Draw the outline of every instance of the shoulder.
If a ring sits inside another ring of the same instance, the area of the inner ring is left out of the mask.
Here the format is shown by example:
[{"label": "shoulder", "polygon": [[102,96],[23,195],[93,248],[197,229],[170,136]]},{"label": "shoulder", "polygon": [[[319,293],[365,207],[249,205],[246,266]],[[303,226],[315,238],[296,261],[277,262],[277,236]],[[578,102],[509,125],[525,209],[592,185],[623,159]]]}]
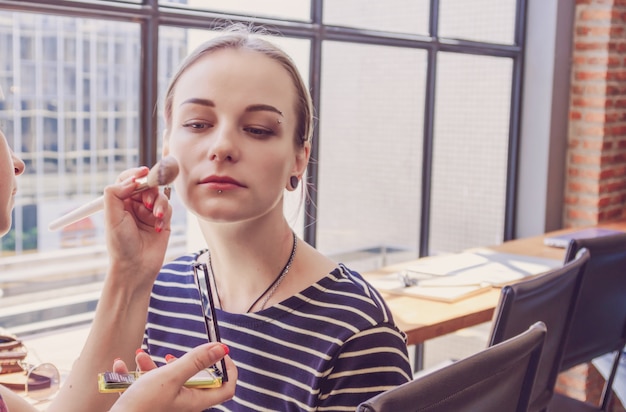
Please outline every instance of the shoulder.
[{"label": "shoulder", "polygon": [[362,330],[384,325],[396,330],[391,313],[382,297],[358,272],[349,269],[344,264],[340,264],[332,271],[319,281],[295,296],[303,306],[299,309],[305,312],[310,312],[327,318],[335,319],[335,322],[349,324],[358,330]]},{"label": "shoulder", "polygon": [[[340,297],[350,306],[362,308],[369,308],[369,311],[383,315],[389,315],[389,310],[384,300],[378,292],[363,277],[360,273],[350,269],[343,264],[339,264],[336,269],[329,273],[329,275],[319,283],[326,295]],[[389,321],[385,317],[384,321]]]},{"label": "shoulder", "polygon": [[172,296],[197,297],[197,289],[194,274],[194,265],[197,260],[198,253],[188,253],[164,264],[159,273],[153,285],[153,298],[161,296]]},{"label": "shoulder", "polygon": [[165,263],[162,268],[162,272],[165,271],[176,271],[187,270],[191,269],[192,265],[196,263],[200,252],[195,252],[182,255],[172,260]]},{"label": "shoulder", "polygon": [[193,267],[197,260],[199,252],[190,253],[180,256],[175,259],[165,263],[162,267],[158,276],[157,281],[164,281],[168,280],[175,281],[180,281],[181,278],[190,277],[193,275]]}]

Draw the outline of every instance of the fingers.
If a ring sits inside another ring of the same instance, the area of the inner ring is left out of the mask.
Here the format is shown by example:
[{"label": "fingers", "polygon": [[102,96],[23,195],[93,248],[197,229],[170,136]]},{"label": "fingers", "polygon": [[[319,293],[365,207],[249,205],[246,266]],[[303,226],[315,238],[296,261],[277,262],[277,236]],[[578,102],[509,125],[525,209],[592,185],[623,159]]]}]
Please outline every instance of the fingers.
[{"label": "fingers", "polygon": [[143,372],[149,371],[156,368],[157,366],[149,355],[142,350],[138,350],[136,354],[135,360],[138,368]]},{"label": "fingers", "polygon": [[230,392],[230,396],[231,398],[234,394],[236,383],[238,376],[238,372],[236,367],[232,359],[228,356],[224,356],[228,378],[228,382],[224,383],[223,385],[226,390]]},{"label": "fingers", "polygon": [[160,232],[164,230],[170,230],[170,226],[172,211],[172,207],[166,195],[162,193],[157,192],[157,196],[155,200],[154,200],[152,212],[156,220],[154,226],[156,231]]},{"label": "fingers", "polygon": [[[112,412],[136,410],[150,410],[155,412],[166,411],[196,411],[205,409],[230,399],[234,396],[237,377],[237,370],[230,357],[226,356],[228,349],[224,344],[214,342],[198,346],[178,359],[168,357],[168,364],[144,374],[124,393],[110,410]],[[189,388],[183,386],[186,381],[202,370],[220,361],[224,358],[229,377],[228,382],[223,382],[222,387],[209,389]],[[155,365],[149,359],[149,355],[139,350],[136,355],[136,362],[142,368],[151,368]]]},{"label": "fingers", "polygon": [[109,214],[112,224],[119,224],[126,218],[126,212],[132,212],[137,222],[152,227],[158,232],[170,229],[171,206],[167,198],[157,187],[145,188],[139,193],[135,192],[138,187],[137,179],[143,177],[149,173],[148,167],[140,167],[126,170],[119,175],[117,181],[113,184],[106,187],[104,191],[105,206],[105,212]]},{"label": "fingers", "polygon": [[117,373],[128,373],[129,371],[127,366],[125,362],[119,358],[114,360],[113,366],[112,370]]},{"label": "fingers", "polygon": [[142,167],[131,168],[124,171],[119,174],[117,178],[116,183],[120,183],[134,176],[135,177],[141,177],[146,176],[149,172],[149,168],[145,166],[140,166]]},{"label": "fingers", "polygon": [[176,368],[175,376],[179,381],[181,385],[188,379],[202,370],[211,366],[220,361],[228,352],[228,347],[220,343],[213,342],[200,345],[173,362],[169,358],[167,367]]}]

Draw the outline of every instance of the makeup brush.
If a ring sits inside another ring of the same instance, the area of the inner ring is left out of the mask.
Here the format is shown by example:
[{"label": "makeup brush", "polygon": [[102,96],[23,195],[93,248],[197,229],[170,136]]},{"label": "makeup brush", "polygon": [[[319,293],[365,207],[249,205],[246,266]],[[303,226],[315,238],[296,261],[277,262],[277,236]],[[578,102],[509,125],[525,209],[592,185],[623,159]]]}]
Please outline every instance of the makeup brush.
[{"label": "makeup brush", "polygon": [[[144,177],[136,179],[138,185],[133,194],[139,193],[150,188],[166,185],[170,183],[175,179],[179,172],[179,166],[177,160],[171,156],[166,156],[151,168],[148,174]],[[54,231],[103,210],[104,206],[104,197],[100,196],[57,219],[49,224],[49,230]]]}]

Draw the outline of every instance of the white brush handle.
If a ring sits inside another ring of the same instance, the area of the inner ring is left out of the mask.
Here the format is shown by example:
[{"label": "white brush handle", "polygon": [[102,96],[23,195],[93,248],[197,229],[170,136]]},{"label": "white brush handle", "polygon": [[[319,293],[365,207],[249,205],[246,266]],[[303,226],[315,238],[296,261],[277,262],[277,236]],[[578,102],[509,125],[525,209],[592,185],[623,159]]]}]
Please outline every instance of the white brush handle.
[{"label": "white brush handle", "polygon": [[[104,197],[100,196],[70,212],[51,222],[48,227],[50,231],[54,231],[71,224],[96,213],[104,209]],[[132,194],[134,194],[141,192],[149,188],[148,180],[146,176],[141,178],[137,178],[135,182],[139,185],[137,187]]]},{"label": "white brush handle", "polygon": [[104,209],[104,197],[100,196],[70,212],[57,219],[53,221],[49,224],[49,230],[54,231],[69,225],[86,217],[96,213]]}]

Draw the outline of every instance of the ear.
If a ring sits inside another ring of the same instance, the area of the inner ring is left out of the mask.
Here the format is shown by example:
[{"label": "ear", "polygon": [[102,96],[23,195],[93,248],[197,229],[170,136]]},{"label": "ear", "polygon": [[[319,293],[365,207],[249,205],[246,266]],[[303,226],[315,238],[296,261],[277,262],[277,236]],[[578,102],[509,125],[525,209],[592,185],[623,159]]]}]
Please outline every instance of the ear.
[{"label": "ear", "polygon": [[298,150],[296,154],[296,158],[292,172],[294,174],[300,177],[304,172],[308,164],[310,156],[311,148],[310,142],[305,142],[304,146]]},{"label": "ear", "polygon": [[309,160],[311,147],[309,142],[306,142],[303,147],[298,149],[295,156],[295,161],[289,177],[285,186],[288,191],[292,191],[296,188],[291,184],[291,180],[295,175],[299,181],[305,171]]}]

